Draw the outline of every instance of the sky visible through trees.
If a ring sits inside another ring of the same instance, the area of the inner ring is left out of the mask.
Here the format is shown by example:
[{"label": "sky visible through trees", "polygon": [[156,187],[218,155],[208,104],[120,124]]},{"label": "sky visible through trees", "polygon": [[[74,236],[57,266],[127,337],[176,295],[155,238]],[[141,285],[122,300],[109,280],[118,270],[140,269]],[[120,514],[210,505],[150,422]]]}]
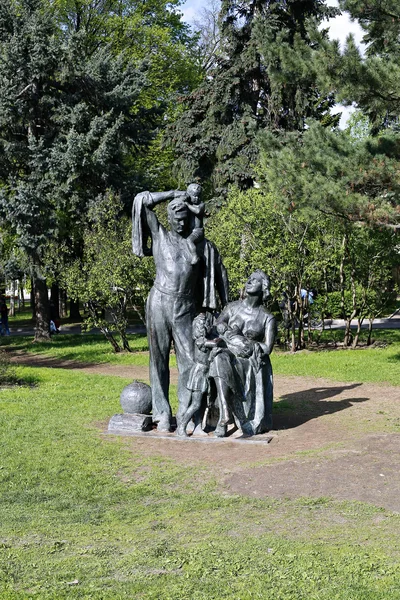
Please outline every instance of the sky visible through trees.
[{"label": "sky visible through trees", "polygon": [[[352,33],[358,46],[363,49],[362,39],[363,33],[359,25],[356,21],[351,21],[348,13],[344,12],[339,16],[330,20],[328,26],[330,30],[330,39],[339,39],[342,49],[344,46],[348,35]],[[183,19],[190,24],[199,16],[201,9],[207,5],[206,0],[187,0],[180,8],[183,15]],[[332,113],[341,112],[342,114],[340,125],[341,129],[345,127],[350,115],[354,110],[353,107],[346,107],[338,104],[332,111]],[[338,6],[337,0],[328,0],[327,5]]]}]

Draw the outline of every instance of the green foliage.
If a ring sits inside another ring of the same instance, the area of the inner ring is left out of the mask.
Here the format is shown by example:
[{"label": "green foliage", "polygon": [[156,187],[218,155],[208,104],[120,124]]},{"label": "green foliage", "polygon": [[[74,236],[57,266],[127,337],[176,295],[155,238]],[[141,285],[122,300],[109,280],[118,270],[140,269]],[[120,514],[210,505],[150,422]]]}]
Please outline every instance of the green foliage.
[{"label": "green foliage", "polygon": [[[303,318],[309,311],[308,301],[301,294],[302,289],[317,289],[319,297],[316,305],[312,311],[313,315],[330,316],[347,319],[350,325],[351,319],[377,318],[392,300],[395,292],[392,276],[393,268],[398,261],[396,249],[397,239],[395,232],[384,227],[372,227],[337,219],[326,213],[327,203],[323,204],[319,210],[312,210],[309,203],[301,204],[302,198],[299,191],[299,208],[294,200],[289,203],[284,194],[292,185],[312,185],[306,178],[300,179],[293,165],[298,160],[292,147],[281,153],[286,157],[291,152],[292,164],[286,162],[286,173],[281,173],[274,168],[277,164],[272,164],[269,171],[284,185],[280,199],[275,188],[275,196],[260,190],[232,191],[226,204],[209,222],[209,235],[219,248],[230,278],[232,298],[236,298],[249,274],[257,268],[262,268],[271,276],[273,295],[278,301],[284,291],[292,301],[288,306],[290,322],[299,324],[296,345],[293,330],[292,349],[304,347]],[[339,188],[336,197],[340,201]]]},{"label": "green foliage", "polygon": [[272,136],[266,136],[263,142],[259,175],[269,191],[279,198],[286,207],[308,208],[335,215],[344,222],[364,221],[376,225],[396,224],[400,217],[400,173],[397,167],[400,156],[400,144],[396,137],[388,133],[375,138],[354,139],[345,132],[322,127],[319,123],[313,122],[300,138],[289,137],[279,143],[273,140]]},{"label": "green foliage", "polygon": [[369,135],[370,125],[368,117],[364,114],[359,109],[355,109],[350,116],[347,122],[345,131],[349,135],[351,139],[358,141],[367,138]]},{"label": "green foliage", "polygon": [[326,44],[324,52],[320,56],[320,72],[323,78],[327,76],[327,87],[336,89],[338,99],[346,104],[356,103],[360,110],[368,117],[371,129],[374,134],[389,127],[398,130],[400,103],[400,79],[399,54],[400,11],[398,2],[394,0],[340,0],[340,8],[350,12],[351,17],[358,20],[365,33],[363,40],[367,45],[363,55],[356,45],[353,36],[349,36],[343,54],[337,42]]},{"label": "green foliage", "polygon": [[[361,318],[374,318],[382,313],[385,307],[392,301],[395,296],[395,292],[387,290],[384,291],[386,298],[383,302],[378,290],[372,289],[366,290],[359,286],[356,291],[357,297],[361,299],[361,304],[358,315]],[[341,291],[330,292],[325,295],[319,295],[315,301],[312,308],[314,314],[324,315],[325,318],[339,319],[343,318],[343,311],[341,301]],[[352,293],[349,289],[344,291],[344,307],[345,315],[352,313],[353,307]]]},{"label": "green foliage", "polygon": [[139,67],[146,65],[146,84],[141,86],[138,102],[132,106],[134,115],[147,110],[152,110],[152,126],[157,133],[155,141],[148,147],[135,143],[136,152],[131,152],[124,161],[133,180],[129,195],[124,200],[127,205],[131,202],[131,194],[143,189],[167,189],[175,186],[176,182],[171,183],[171,166],[173,159],[171,150],[161,147],[161,135],[166,123],[173,118],[177,94],[187,93],[198,83],[200,74],[195,51],[195,38],[191,35],[189,26],[182,21],[179,9],[182,0],[148,0],[144,2],[136,0],[111,0],[94,3],[88,0],[77,2],[69,0],[58,0],[56,13],[59,24],[70,36],[84,35],[85,50],[90,55],[96,52],[97,48],[105,46],[115,56],[123,55],[125,60]]},{"label": "green foliage", "polygon": [[303,130],[306,118],[313,116],[330,123],[329,108],[333,103],[333,97],[322,97],[316,86],[316,74],[312,57],[325,33],[318,33],[318,25],[323,18],[335,15],[337,9],[329,8],[320,0],[282,2],[273,0],[266,2],[235,2],[230,0],[221,3],[220,22],[221,45],[225,49],[215,59],[213,68],[194,92],[183,98],[183,110],[176,122],[172,124],[168,135],[171,143],[176,147],[178,156],[176,163],[181,178],[187,182],[197,178],[213,187],[217,195],[226,192],[227,184],[234,184],[241,189],[252,187],[255,177],[254,167],[258,157],[257,133],[265,129],[277,132]]},{"label": "green foliage", "polygon": [[[111,189],[117,194],[123,190],[130,198],[141,177],[133,165],[133,158],[144,152],[155,135],[161,108],[155,105],[146,106],[142,100],[143,91],[149,86],[146,65],[129,59],[126,53],[115,53],[100,32],[95,44],[93,36],[99,22],[88,2],[73,3],[78,13],[75,29],[60,23],[60,4],[41,0],[18,0],[0,3],[0,212],[5,229],[27,258],[29,272],[34,278],[36,317],[36,337],[48,337],[49,321],[47,292],[45,279],[49,272],[47,257],[67,251],[69,255],[81,256],[82,236],[89,204],[93,199]],[[79,27],[86,9],[90,12],[86,26]],[[51,280],[57,279],[58,271],[52,269]],[[72,4],[66,4],[67,13]]]},{"label": "green foliage", "polygon": [[1,190],[1,207],[3,216],[18,236],[18,242],[39,263],[48,239],[65,235],[65,230],[73,238],[82,222],[89,199],[108,187],[119,189],[126,183],[126,177],[124,156],[147,143],[151,136],[151,112],[137,104],[142,89],[146,84],[144,72],[137,69],[122,56],[114,58],[104,45],[90,56],[86,55],[82,38],[83,34],[63,38],[51,10],[44,1],[13,3],[6,8],[4,2],[0,14],[0,49],[3,58],[0,69],[0,121],[1,145],[0,176],[3,182]]},{"label": "green foliage", "polygon": [[257,268],[263,268],[271,277],[273,289],[276,296],[286,290],[290,296],[296,296],[301,287],[316,287],[322,271],[328,261],[332,259],[332,247],[328,251],[330,227],[334,224],[322,217],[310,221],[307,215],[287,211],[269,194],[253,189],[246,192],[232,191],[226,204],[209,222],[210,231],[208,235],[217,245],[228,271],[233,297],[236,297],[248,275]]},{"label": "green foliage", "polygon": [[[113,335],[111,329],[116,329],[121,337],[123,349],[130,350],[126,334],[128,305],[133,306],[144,323],[144,306],[154,275],[154,263],[149,259],[141,260],[133,255],[131,245],[131,226],[129,220],[122,213],[122,206],[119,200],[110,194],[96,199],[89,212],[89,224],[84,233],[84,244],[82,258],[66,265],[63,277],[65,285],[70,297],[79,299],[87,305],[89,316],[86,321],[87,328],[100,327],[117,352],[120,348]],[[109,321],[105,318],[109,314]]]}]

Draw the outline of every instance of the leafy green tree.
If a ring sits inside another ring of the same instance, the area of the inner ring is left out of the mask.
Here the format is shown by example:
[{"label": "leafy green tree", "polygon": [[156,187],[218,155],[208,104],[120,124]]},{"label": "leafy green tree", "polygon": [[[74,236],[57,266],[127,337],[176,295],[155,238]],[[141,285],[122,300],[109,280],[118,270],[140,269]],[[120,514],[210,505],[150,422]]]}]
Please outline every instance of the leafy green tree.
[{"label": "leafy green tree", "polygon": [[[308,309],[307,302],[300,290],[316,288],[322,292],[330,286],[336,270],[337,243],[334,236],[335,224],[333,219],[321,215],[317,218],[310,219],[304,213],[288,210],[275,200],[273,196],[262,191],[253,189],[243,192],[232,190],[226,203],[209,221],[209,237],[217,244],[226,267],[231,285],[232,300],[237,298],[246,279],[254,269],[261,268],[270,275],[273,295],[276,301],[281,300],[284,291],[291,300],[287,307],[292,325],[290,334],[292,351],[304,347],[304,316]],[[296,331],[295,320],[299,325]]]},{"label": "leafy green tree", "polygon": [[[346,132],[332,131],[315,122],[300,138],[290,138],[283,144],[271,143],[263,148],[260,172],[260,179],[273,196],[278,199],[282,209],[303,214],[304,218],[315,219],[319,214],[330,216],[335,224],[336,235],[337,279],[331,286],[330,290],[339,289],[341,296],[342,316],[346,321],[344,342],[347,346],[351,341],[351,320],[360,316],[368,298],[373,294],[377,297],[382,289],[391,288],[391,269],[383,268],[391,256],[393,266],[396,256],[396,230],[400,219],[399,200],[400,183],[398,165],[400,147],[395,136],[390,131],[375,138],[359,136],[353,137]],[[371,250],[376,239],[380,239],[381,252]],[[353,294],[351,306],[346,301],[346,292]],[[364,250],[369,247],[370,257]]]},{"label": "leafy green tree", "polygon": [[367,344],[371,343],[372,326],[375,318],[382,314],[393,297],[395,289],[393,282],[393,269],[398,260],[398,256],[395,250],[397,241],[396,233],[385,228],[367,227],[359,226],[352,229],[348,247],[348,259],[346,267],[346,272],[351,294],[351,315],[357,319],[357,328],[352,342],[353,347],[357,346],[362,323],[367,318],[369,322],[369,332]]},{"label": "leafy green tree", "polygon": [[176,164],[180,177],[187,182],[196,178],[208,183],[217,195],[224,192],[229,184],[234,184],[241,189],[252,187],[255,179],[254,167],[258,159],[257,133],[266,129],[277,134],[282,131],[303,131],[306,118],[313,117],[333,123],[328,109],[333,103],[333,97],[321,95],[316,85],[317,76],[312,58],[326,32],[318,32],[318,26],[323,19],[336,14],[336,9],[326,7],[324,0],[295,0],[243,1],[225,0],[222,4],[219,19],[222,51],[216,56],[214,68],[210,70],[201,85],[183,99],[183,109],[179,118],[172,124],[168,135],[178,154]]},{"label": "leafy green tree", "polygon": [[128,325],[127,316],[127,308],[132,306],[143,322],[145,322],[144,307],[154,276],[154,265],[151,259],[140,260],[132,254],[131,225],[127,217],[123,215],[121,202],[111,194],[96,199],[90,207],[88,222],[84,235],[84,247],[81,259],[76,259],[66,266],[62,276],[62,281],[70,297],[81,300],[86,306],[88,313],[85,323],[87,328],[98,327],[117,353],[123,350],[130,351],[126,330]]},{"label": "leafy green tree", "polygon": [[[173,157],[172,151],[161,144],[162,133],[167,123],[174,118],[177,95],[187,93],[199,82],[200,72],[196,42],[196,37],[191,34],[189,26],[182,21],[179,9],[182,0],[108,0],[100,2],[89,0],[55,0],[56,12],[60,27],[70,35],[80,35],[84,32],[85,53],[91,54],[104,45],[116,56],[122,54],[133,64],[139,66],[145,63],[147,84],[142,87],[138,103],[146,109],[154,108],[154,126],[159,133],[146,153],[142,151],[140,157],[135,154],[127,161],[135,177],[133,181],[135,193],[141,189],[168,189],[177,185],[172,177],[171,168]],[[130,209],[132,193],[125,195],[124,201]]]},{"label": "leafy green tree", "polygon": [[16,238],[18,244],[28,256],[34,284],[36,304],[36,338],[48,338],[49,315],[44,256],[48,245],[58,239],[67,240],[70,248],[81,244],[81,233],[89,201],[109,188],[116,190],[129,189],[128,183],[133,180],[127,159],[147,146],[153,134],[155,109],[143,107],[138,99],[147,83],[144,70],[135,68],[123,55],[115,57],[106,45],[87,55],[84,30],[71,35],[58,27],[53,6],[44,0],[16,0],[12,3],[0,2],[0,210],[4,225]]}]

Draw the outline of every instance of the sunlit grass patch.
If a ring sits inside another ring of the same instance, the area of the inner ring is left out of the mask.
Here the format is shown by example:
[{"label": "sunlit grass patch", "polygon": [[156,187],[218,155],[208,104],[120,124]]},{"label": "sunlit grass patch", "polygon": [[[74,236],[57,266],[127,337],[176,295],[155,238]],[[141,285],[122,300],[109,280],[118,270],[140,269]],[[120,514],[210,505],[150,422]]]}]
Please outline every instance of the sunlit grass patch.
[{"label": "sunlit grass patch", "polygon": [[271,358],[275,373],[282,375],[323,377],[337,381],[350,382],[365,382],[388,383],[392,385],[400,385],[400,342],[396,341],[384,347],[375,347],[356,350],[343,350],[303,351],[294,354],[277,351],[273,353]]},{"label": "sunlit grass patch", "polygon": [[0,597],[5,599],[24,598],[56,599],[63,598],[168,598],[175,599],[264,598],[269,595],[282,600],[331,599],[383,600],[400,598],[399,536],[400,516],[361,503],[339,502],[326,498],[287,500],[245,498],[221,494],[207,465],[187,466],[162,456],[147,456],[146,447],[123,438],[101,434],[111,415],[120,410],[118,396],[126,380],[112,377],[95,376],[57,369],[30,369],[18,367],[18,376],[36,377],[38,386],[32,389],[15,388],[0,397]]}]

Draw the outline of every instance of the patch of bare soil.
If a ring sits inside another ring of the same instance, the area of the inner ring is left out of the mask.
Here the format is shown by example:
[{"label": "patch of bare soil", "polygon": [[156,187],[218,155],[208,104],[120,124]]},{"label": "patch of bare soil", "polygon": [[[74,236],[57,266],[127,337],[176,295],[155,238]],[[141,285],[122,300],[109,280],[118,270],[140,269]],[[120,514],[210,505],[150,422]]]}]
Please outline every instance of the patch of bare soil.
[{"label": "patch of bare soil", "polygon": [[[293,498],[300,497],[331,497],[339,499],[364,501],[400,513],[400,387],[353,383],[339,383],[319,378],[275,376],[275,388],[276,406],[274,416],[273,440],[268,444],[250,444],[225,441],[208,443],[149,437],[126,437],[127,445],[136,453],[167,457],[180,464],[204,466],[218,477],[225,492],[260,497]],[[148,381],[148,367],[76,364],[71,361],[55,361],[36,356],[13,356],[13,362],[38,366],[78,369],[82,372],[135,378]],[[177,382],[177,369],[171,369],[171,382]]]},{"label": "patch of bare soil", "polygon": [[378,434],[366,436],[350,447],[332,450],[323,457],[317,457],[313,459],[301,458],[289,459],[281,463],[252,469],[242,469],[239,479],[236,475],[225,478],[225,485],[231,492],[258,497],[293,498],[302,497],[333,497],[340,500],[358,500],[386,508],[395,512],[400,512],[400,434]]}]

